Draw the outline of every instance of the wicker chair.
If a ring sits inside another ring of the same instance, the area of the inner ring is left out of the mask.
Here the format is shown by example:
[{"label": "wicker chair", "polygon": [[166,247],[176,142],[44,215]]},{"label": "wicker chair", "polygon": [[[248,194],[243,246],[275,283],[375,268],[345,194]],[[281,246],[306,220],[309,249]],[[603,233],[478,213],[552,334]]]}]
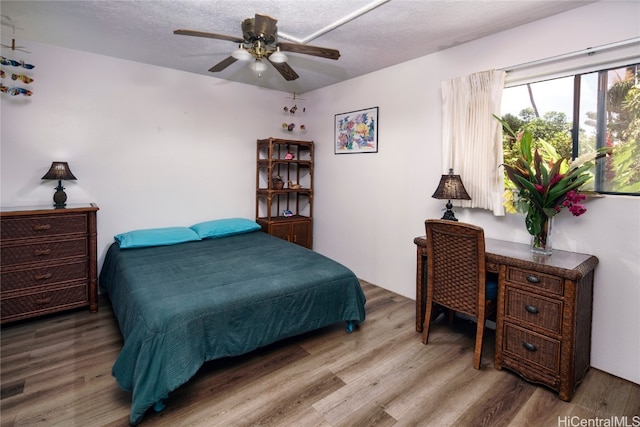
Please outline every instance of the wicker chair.
[{"label": "wicker chair", "polygon": [[[446,220],[429,220],[425,220],[427,247],[427,275],[426,308],[422,342],[427,345],[434,303],[454,311],[478,318],[477,325],[473,367],[480,369],[483,336],[486,318],[494,312],[497,286],[494,281],[487,282],[485,266],[485,245],[483,229],[474,225]],[[489,298],[487,300],[487,283],[490,283]]]}]

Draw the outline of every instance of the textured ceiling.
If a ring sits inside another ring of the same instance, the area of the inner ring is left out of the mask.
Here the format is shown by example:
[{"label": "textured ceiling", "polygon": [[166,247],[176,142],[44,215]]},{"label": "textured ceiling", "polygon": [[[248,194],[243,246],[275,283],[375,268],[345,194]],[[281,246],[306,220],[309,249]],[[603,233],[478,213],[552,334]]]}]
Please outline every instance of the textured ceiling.
[{"label": "textured ceiling", "polygon": [[[30,41],[100,54],[290,92],[302,93],[349,79],[587,4],[593,1],[491,0],[476,1],[394,0],[363,1],[355,0],[281,0],[243,1],[221,0],[199,1],[158,1],[148,0],[126,1],[2,1],[0,7],[2,18],[2,44],[9,45],[12,37],[27,49]],[[241,37],[240,22],[256,13],[265,14],[277,18],[281,41],[300,41],[337,23],[346,22],[308,42],[312,45],[338,49],[342,55],[338,61],[288,52],[289,64],[301,77],[287,83],[271,65],[260,78],[245,64],[237,62],[221,72],[211,74],[208,69],[227,57],[237,47],[230,41],[175,35],[173,29],[187,29]],[[359,13],[366,9],[373,9],[363,14]]]}]

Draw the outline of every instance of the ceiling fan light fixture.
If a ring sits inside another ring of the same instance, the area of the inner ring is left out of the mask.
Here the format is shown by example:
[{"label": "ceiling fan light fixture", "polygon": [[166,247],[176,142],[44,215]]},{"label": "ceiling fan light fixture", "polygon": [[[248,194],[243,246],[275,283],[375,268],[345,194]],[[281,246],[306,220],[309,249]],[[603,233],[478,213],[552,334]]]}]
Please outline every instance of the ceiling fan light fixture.
[{"label": "ceiling fan light fixture", "polygon": [[274,52],[269,56],[269,60],[274,63],[282,63],[287,62],[288,59],[286,55],[280,51],[280,47],[278,45],[275,52]]},{"label": "ceiling fan light fixture", "polygon": [[267,67],[268,66],[264,63],[263,63],[261,59],[256,59],[252,67],[255,72],[259,75],[265,71],[266,71]]},{"label": "ceiling fan light fixture", "polygon": [[231,56],[237,60],[246,61],[250,60],[252,57],[251,53],[240,44],[238,48],[233,52]]}]

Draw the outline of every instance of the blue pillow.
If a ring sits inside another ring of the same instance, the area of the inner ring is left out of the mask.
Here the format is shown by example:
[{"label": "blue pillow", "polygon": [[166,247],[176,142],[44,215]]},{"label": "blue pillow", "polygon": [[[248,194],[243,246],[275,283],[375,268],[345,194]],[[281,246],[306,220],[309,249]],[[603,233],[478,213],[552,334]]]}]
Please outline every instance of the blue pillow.
[{"label": "blue pillow", "polygon": [[262,228],[256,222],[248,219],[240,218],[229,218],[202,222],[191,226],[190,228],[196,232],[201,239],[222,237],[251,232],[259,230]]},{"label": "blue pillow", "polygon": [[197,233],[192,229],[185,227],[169,227],[165,228],[143,229],[131,231],[114,236],[114,238],[119,245],[121,249],[171,245],[177,244],[185,242],[201,240]]}]

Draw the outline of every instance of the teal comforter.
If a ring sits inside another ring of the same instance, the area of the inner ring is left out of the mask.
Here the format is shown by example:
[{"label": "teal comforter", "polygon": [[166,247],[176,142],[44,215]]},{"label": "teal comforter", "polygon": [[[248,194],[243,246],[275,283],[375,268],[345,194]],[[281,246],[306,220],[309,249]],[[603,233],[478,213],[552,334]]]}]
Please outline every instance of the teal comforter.
[{"label": "teal comforter", "polygon": [[340,264],[312,251],[258,231],[245,234],[168,246],[121,250],[117,243],[112,244],[107,253],[100,275],[100,286],[108,293],[125,343],[111,371],[122,389],[132,392],[130,422],[138,425],[148,408],[168,397],[169,393],[188,381],[206,361],[245,353],[287,337],[294,336],[341,321],[363,322],[365,315],[365,297],[354,273]]}]

